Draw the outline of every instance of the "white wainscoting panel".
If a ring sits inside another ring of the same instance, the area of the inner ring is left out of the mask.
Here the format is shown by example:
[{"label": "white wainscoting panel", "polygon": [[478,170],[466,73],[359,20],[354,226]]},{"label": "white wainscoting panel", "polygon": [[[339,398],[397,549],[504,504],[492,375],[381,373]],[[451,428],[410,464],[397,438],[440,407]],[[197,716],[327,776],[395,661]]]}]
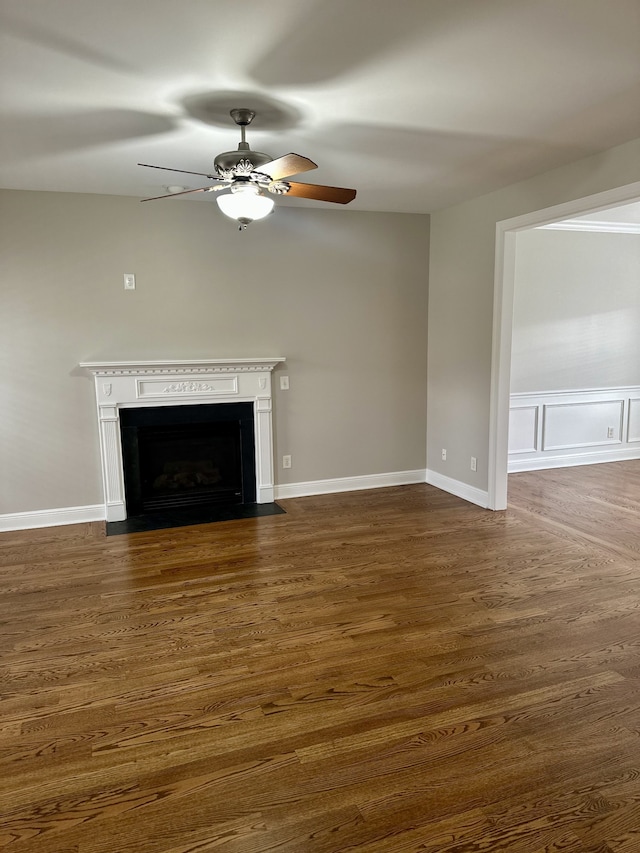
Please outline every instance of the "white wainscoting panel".
[{"label": "white wainscoting panel", "polygon": [[629,443],[640,442],[640,398],[633,398],[629,400],[629,416],[627,436],[627,442]]},{"label": "white wainscoting panel", "polygon": [[564,450],[609,444],[620,444],[624,401],[618,399],[610,401],[584,402],[571,402],[544,405],[542,451]]},{"label": "white wainscoting panel", "polygon": [[538,447],[538,406],[519,406],[511,408],[509,424],[509,451],[515,453],[528,453],[535,452]]},{"label": "white wainscoting panel", "polygon": [[509,442],[509,467],[510,472],[640,458],[640,387],[575,390],[511,395]]}]

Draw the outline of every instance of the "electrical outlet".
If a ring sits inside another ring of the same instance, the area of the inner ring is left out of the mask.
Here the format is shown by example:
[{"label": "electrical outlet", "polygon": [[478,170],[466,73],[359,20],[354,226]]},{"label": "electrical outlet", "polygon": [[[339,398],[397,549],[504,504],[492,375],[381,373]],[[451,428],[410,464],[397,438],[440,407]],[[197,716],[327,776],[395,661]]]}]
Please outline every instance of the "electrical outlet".
[{"label": "electrical outlet", "polygon": [[608,427],[607,432],[607,438],[614,438],[615,436],[615,428],[613,427]]},{"label": "electrical outlet", "polygon": [[447,450],[443,448],[441,452],[441,457],[443,461],[446,461],[447,457]]},{"label": "electrical outlet", "polygon": [[124,290],[135,290],[136,285],[135,280],[135,274],[123,274],[124,284]]},{"label": "electrical outlet", "polygon": [[472,455],[470,462],[470,467],[471,471],[476,472],[477,470],[477,458],[473,456]]},{"label": "electrical outlet", "polygon": [[283,455],[282,460],[282,465],[283,469],[290,469],[292,466],[292,459],[291,455]]}]

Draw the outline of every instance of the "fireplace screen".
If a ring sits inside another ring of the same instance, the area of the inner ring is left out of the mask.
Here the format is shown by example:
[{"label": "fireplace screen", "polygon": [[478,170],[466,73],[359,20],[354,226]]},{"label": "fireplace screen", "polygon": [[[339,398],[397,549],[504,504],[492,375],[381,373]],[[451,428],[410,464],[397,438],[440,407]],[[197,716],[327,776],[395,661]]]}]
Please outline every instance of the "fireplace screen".
[{"label": "fireplace screen", "polygon": [[251,503],[255,501],[255,451],[253,421],[253,403],[243,403],[125,409],[121,410],[121,424],[127,515],[132,516],[174,508],[211,504]]}]

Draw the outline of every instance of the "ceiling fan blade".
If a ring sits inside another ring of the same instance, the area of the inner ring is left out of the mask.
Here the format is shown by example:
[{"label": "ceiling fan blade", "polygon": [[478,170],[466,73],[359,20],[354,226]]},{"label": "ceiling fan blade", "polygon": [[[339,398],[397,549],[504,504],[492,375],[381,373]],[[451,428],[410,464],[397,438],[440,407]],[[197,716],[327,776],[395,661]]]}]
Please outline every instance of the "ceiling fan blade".
[{"label": "ceiling fan blade", "polygon": [[186,170],[178,169],[174,169],[169,167],[165,167],[142,163],[138,163],[139,166],[171,171],[174,172],[178,172],[188,174],[203,176],[209,178],[213,180],[218,180],[219,176],[210,174],[190,171]]},{"label": "ceiling fan blade", "polygon": [[356,190],[337,187],[291,182],[286,182],[290,184],[290,189],[285,196],[290,196],[310,199],[341,204],[346,204],[353,200],[356,196]]},{"label": "ceiling fan blade", "polygon": [[207,186],[199,188],[170,193],[160,196],[141,199],[141,201],[145,201],[156,200],[169,197],[180,196],[185,194],[201,192],[207,192],[216,188]]},{"label": "ceiling fan blade", "polygon": [[267,163],[256,169],[257,172],[267,175],[273,180],[279,180],[291,175],[296,175],[306,171],[312,170],[317,168],[317,164],[310,159],[294,153],[290,153]]}]

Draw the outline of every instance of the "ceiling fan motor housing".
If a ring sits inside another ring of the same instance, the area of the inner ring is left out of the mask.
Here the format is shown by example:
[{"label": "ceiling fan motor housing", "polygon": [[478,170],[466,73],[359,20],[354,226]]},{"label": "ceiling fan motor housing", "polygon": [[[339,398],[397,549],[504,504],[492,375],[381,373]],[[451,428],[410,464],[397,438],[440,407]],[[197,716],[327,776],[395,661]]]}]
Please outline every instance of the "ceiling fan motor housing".
[{"label": "ceiling fan motor housing", "polygon": [[239,145],[238,150],[220,153],[215,159],[214,164],[218,173],[222,173],[231,171],[235,173],[239,171],[244,174],[245,169],[238,169],[240,163],[248,160],[253,168],[249,171],[257,171],[260,166],[272,161],[273,158],[269,155],[264,153],[251,150],[248,143],[242,141]]},{"label": "ceiling fan motor housing", "polygon": [[223,152],[215,158],[214,164],[219,174],[232,172],[237,176],[246,176],[253,171],[257,171],[258,167],[272,161],[272,156],[260,152],[252,151],[245,138],[245,128],[255,119],[255,112],[249,109],[231,109],[230,114],[234,121],[241,129],[241,140],[236,151]]}]

